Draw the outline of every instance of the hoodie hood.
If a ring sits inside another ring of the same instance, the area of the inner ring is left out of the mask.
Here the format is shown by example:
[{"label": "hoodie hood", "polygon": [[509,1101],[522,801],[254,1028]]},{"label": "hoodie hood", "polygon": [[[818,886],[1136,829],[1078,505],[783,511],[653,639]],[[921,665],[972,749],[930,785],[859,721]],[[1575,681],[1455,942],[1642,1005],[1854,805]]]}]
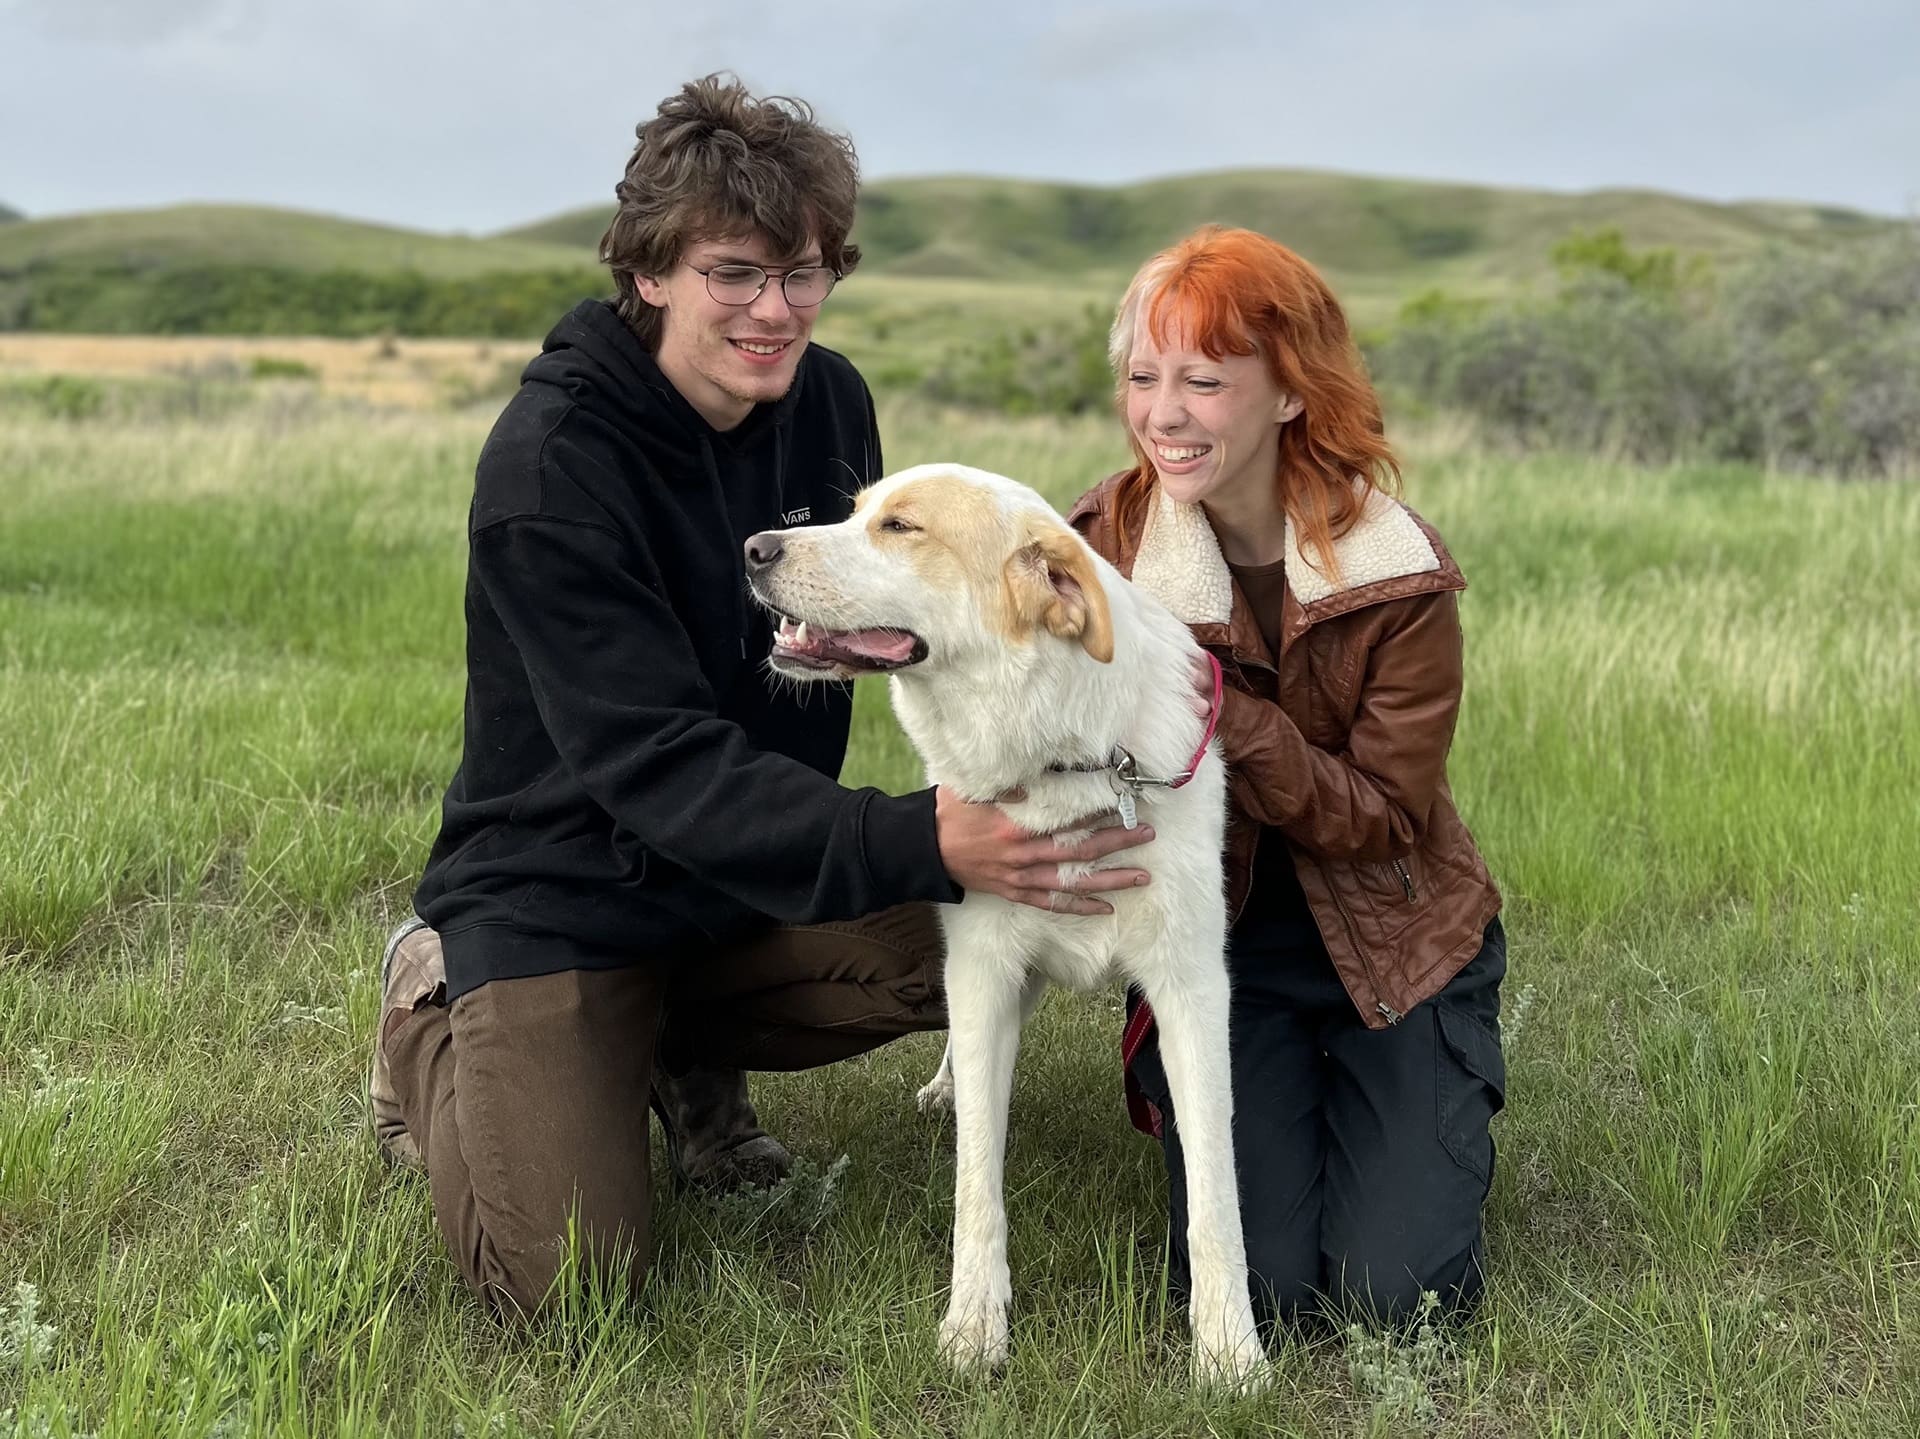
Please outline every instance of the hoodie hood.
[{"label": "hoodie hood", "polygon": [[718,445],[737,454],[757,445],[770,430],[784,429],[801,400],[809,368],[809,356],[803,353],[792,387],[777,401],[756,405],[741,424],[728,431],[718,431],[670,384],[655,358],[606,300],[582,301],[556,324],[543,343],[542,350],[522,374],[523,382],[545,383],[563,391],[583,409],[622,428],[645,428],[650,453],[683,449],[685,457],[699,463],[702,444]]}]

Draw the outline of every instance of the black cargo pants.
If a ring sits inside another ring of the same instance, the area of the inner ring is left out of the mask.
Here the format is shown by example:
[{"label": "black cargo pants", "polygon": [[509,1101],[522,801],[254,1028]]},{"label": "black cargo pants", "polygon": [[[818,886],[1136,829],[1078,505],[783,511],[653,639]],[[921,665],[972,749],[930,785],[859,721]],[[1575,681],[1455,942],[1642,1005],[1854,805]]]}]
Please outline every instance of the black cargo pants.
[{"label": "black cargo pants", "polygon": [[[1483,1209],[1495,1160],[1489,1122],[1504,1103],[1505,1075],[1498,1030],[1499,987],[1506,970],[1505,933],[1495,917],[1476,958],[1438,995],[1386,1030],[1366,1029],[1317,937],[1295,925],[1237,927],[1228,947],[1233,986],[1230,1037],[1236,1167],[1255,1312],[1264,1324],[1318,1314],[1395,1322],[1416,1311],[1423,1291],[1434,1291],[1449,1309],[1471,1306],[1483,1289]],[[1184,1165],[1178,1125],[1155,1041],[1149,1040],[1135,1060],[1134,1075],[1161,1113],[1170,1191],[1170,1287],[1184,1296],[1188,1283]]]}]

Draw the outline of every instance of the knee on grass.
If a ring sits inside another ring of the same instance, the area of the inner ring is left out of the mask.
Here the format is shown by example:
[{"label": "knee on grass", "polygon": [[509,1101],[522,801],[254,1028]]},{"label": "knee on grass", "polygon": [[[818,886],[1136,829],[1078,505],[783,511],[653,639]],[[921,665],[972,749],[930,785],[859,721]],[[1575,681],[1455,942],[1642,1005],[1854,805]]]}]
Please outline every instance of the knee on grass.
[{"label": "knee on grass", "polygon": [[630,1243],[571,1243],[564,1239],[507,1262],[482,1263],[484,1272],[467,1278],[490,1312],[505,1325],[517,1327],[556,1319],[570,1323],[604,1310],[623,1308],[636,1299],[649,1270],[648,1256]]}]

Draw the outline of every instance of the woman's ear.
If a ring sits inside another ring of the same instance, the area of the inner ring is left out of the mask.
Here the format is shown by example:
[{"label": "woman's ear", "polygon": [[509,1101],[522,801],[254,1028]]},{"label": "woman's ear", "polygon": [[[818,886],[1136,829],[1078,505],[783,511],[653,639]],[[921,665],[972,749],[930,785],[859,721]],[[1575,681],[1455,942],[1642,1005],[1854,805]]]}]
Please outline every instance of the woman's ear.
[{"label": "woman's ear", "polygon": [[1283,393],[1280,399],[1275,422],[1283,424],[1300,415],[1304,409],[1304,402],[1300,397]]}]

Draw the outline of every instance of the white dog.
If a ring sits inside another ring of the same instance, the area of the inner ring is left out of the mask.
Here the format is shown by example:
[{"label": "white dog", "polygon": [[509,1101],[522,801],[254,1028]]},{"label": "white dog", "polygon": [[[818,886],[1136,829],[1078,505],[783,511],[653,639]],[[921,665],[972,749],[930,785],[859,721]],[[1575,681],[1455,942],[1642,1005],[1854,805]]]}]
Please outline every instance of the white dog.
[{"label": "white dog", "polygon": [[1120,977],[1140,984],[1152,1006],[1185,1154],[1192,1284],[1190,1311],[1196,1377],[1247,1384],[1266,1370],[1251,1311],[1232,1148],[1222,849],[1225,802],[1223,762],[1189,699],[1199,648],[1182,622],[1098,557],[1036,492],[1001,476],[946,464],[900,471],[865,490],[845,523],[757,534],[746,546],[751,585],[758,600],[782,617],[771,662],[781,674],[806,680],[890,671],[894,706],[932,781],[976,802],[1025,791],[1003,809],[1030,833],[1079,833],[1115,809],[1150,820],[1156,839],[1106,862],[1149,869],[1152,884],[1109,894],[1112,915],[1055,915],[979,892],[944,910],[950,1042],[938,1076],[921,1094],[922,1106],[952,1097],[956,1114],[957,1169],[952,1298],[938,1335],[942,1354],[957,1366],[998,1365],[1006,1358],[1009,1296],[1003,1166],[1013,1067],[1022,1023],[1048,980],[1083,989]]}]

